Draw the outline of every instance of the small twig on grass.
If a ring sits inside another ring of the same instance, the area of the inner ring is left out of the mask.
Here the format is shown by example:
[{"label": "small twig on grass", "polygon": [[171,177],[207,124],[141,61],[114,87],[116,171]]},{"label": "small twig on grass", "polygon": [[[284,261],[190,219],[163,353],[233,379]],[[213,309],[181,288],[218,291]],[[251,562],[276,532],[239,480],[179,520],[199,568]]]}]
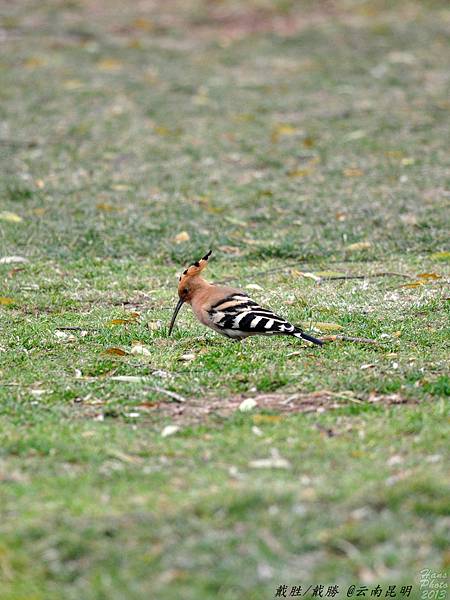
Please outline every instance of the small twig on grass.
[{"label": "small twig on grass", "polygon": [[[344,280],[357,279],[361,280],[370,278],[387,277],[400,277],[410,279],[414,279],[414,276],[405,273],[395,272],[378,272],[373,274],[357,275],[350,274],[346,275],[326,276],[318,276],[318,284],[322,281]],[[288,263],[282,267],[278,267],[254,273],[252,273],[252,277],[257,277],[281,271],[285,271],[293,267],[297,267],[299,266],[298,262],[294,263]],[[229,277],[215,283],[219,284],[223,284],[240,278],[238,277]]]},{"label": "small twig on grass", "polygon": [[[174,392],[158,386],[150,386],[148,389],[165,395],[169,397],[174,401],[180,403],[186,402],[186,399],[182,396]],[[109,378],[110,380],[123,382],[134,383],[145,383],[151,378],[144,376],[134,376],[120,375]]]},{"label": "small twig on grass", "polygon": [[414,279],[413,276],[405,273],[393,272],[379,272],[374,274],[362,275],[355,275],[349,274],[350,275],[345,275],[327,276],[319,278],[324,281],[340,280],[355,279],[361,279],[383,277],[401,277],[410,279]]},{"label": "small twig on grass", "polygon": [[171,398],[174,402],[182,403],[186,402],[186,399],[182,396],[176,393],[166,389],[156,386],[152,386],[150,389],[159,393],[165,394],[166,395]]},{"label": "small twig on grass", "polygon": [[299,398],[300,398],[300,394],[298,393],[296,393],[289,396],[288,397],[288,398],[280,402],[280,405],[286,405]]},{"label": "small twig on grass", "polygon": [[378,345],[381,342],[368,338],[354,337],[342,335],[331,335],[327,336],[321,337],[321,341],[326,342],[343,341],[347,341],[359,343],[372,344]]}]

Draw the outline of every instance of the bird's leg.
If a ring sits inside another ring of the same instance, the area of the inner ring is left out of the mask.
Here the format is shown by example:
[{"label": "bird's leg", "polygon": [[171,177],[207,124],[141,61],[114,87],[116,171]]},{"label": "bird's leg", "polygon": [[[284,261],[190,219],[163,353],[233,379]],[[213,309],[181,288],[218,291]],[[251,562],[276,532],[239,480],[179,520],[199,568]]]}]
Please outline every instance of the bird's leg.
[{"label": "bird's leg", "polygon": [[245,358],[245,350],[244,339],[246,338],[235,338],[237,342],[239,342],[240,346],[239,344],[238,356],[242,359],[243,358]]}]

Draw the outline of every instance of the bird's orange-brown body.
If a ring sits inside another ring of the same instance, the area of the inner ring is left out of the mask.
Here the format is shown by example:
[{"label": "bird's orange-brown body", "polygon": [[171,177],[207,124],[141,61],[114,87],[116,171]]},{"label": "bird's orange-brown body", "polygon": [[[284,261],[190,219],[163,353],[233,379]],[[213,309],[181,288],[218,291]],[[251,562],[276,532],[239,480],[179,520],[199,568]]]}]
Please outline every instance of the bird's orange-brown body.
[{"label": "bird's orange-brown body", "polygon": [[238,340],[254,335],[289,335],[308,340],[321,346],[321,341],[307,334],[270,310],[263,308],[249,298],[245,292],[231,287],[211,284],[204,280],[200,274],[207,264],[211,251],[207,255],[186,269],[180,277],[178,288],[179,301],[175,309],[169,328],[169,336],[173,328],[178,313],[183,303],[189,303],[195,315],[200,322],[217,332],[230,338]]},{"label": "bird's orange-brown body", "polygon": [[[210,313],[212,305],[213,306],[222,299],[230,297],[233,294],[240,293],[239,290],[225,286],[218,286],[210,284],[200,277],[197,278],[201,281],[201,287],[197,288],[198,290],[196,294],[194,294],[190,302],[193,311],[198,320],[203,324],[221,333],[216,327]],[[223,303],[222,308],[227,308],[227,303]],[[228,304],[231,305],[233,301],[229,301]],[[241,335],[235,337],[246,337]]]}]

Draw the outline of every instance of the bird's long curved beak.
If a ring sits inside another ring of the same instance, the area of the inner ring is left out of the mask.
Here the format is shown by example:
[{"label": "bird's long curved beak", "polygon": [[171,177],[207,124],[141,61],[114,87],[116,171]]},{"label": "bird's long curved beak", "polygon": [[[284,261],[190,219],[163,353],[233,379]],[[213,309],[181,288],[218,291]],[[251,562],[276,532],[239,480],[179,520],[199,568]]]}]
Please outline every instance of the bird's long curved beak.
[{"label": "bird's long curved beak", "polygon": [[181,298],[177,304],[173,313],[169,328],[168,336],[170,336],[174,326],[178,313],[182,306],[184,302]]}]

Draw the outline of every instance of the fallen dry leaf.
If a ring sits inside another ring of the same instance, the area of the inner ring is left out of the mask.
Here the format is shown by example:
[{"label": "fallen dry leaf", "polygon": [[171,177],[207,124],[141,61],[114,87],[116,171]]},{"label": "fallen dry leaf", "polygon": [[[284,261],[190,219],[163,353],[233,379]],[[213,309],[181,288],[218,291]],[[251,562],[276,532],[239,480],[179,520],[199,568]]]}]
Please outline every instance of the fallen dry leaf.
[{"label": "fallen dry leaf", "polygon": [[305,166],[292,169],[288,171],[287,175],[292,178],[296,178],[309,176],[313,173],[316,166],[320,161],[320,157],[317,156],[310,159]]},{"label": "fallen dry leaf", "polygon": [[64,331],[58,330],[54,332],[54,334],[57,339],[61,341],[68,342],[72,342],[76,340],[76,337],[72,334],[70,334]]},{"label": "fallen dry leaf", "polygon": [[132,189],[131,186],[124,184],[114,184],[110,186],[113,190],[120,191],[127,191]]},{"label": "fallen dry leaf", "polygon": [[345,168],[343,171],[343,175],[346,177],[360,177],[364,175],[364,173],[361,169],[357,168]]},{"label": "fallen dry leaf", "polygon": [[362,242],[357,242],[350,245],[346,247],[347,251],[353,252],[358,251],[369,249],[371,247],[371,243],[367,241],[360,241]]},{"label": "fallen dry leaf", "polygon": [[42,216],[46,213],[47,209],[43,207],[37,207],[33,209],[32,208],[32,213],[37,216]]},{"label": "fallen dry leaf", "polygon": [[108,325],[112,325],[112,326],[116,325],[120,325],[125,324],[135,323],[135,319],[131,319],[117,318],[118,319],[113,319],[108,322]]},{"label": "fallen dry leaf", "polygon": [[123,356],[127,354],[127,352],[120,348],[116,347],[110,347],[108,348],[102,352],[102,354],[119,356]]},{"label": "fallen dry leaf", "polygon": [[309,176],[314,171],[310,168],[303,168],[301,169],[295,169],[288,172],[288,176],[292,178],[300,178]]},{"label": "fallen dry leaf", "polygon": [[121,69],[123,65],[121,61],[113,58],[105,58],[97,62],[97,67],[99,70],[106,71],[117,71]]},{"label": "fallen dry leaf", "polygon": [[144,345],[138,342],[133,342],[131,350],[131,354],[135,355],[150,356],[151,354],[150,350]]},{"label": "fallen dry leaf", "polygon": [[199,106],[204,106],[211,103],[211,99],[209,97],[207,93],[198,93],[192,97],[191,100],[194,105]]},{"label": "fallen dry leaf", "polygon": [[182,129],[180,128],[175,128],[171,129],[163,125],[156,125],[154,128],[154,132],[158,135],[162,137],[167,137],[171,136],[174,137],[178,136],[182,133]]},{"label": "fallen dry leaf", "polygon": [[4,257],[0,258],[0,264],[25,263],[30,262],[26,258],[19,256],[6,256],[8,257]]},{"label": "fallen dry leaf", "polygon": [[385,151],[384,154],[387,157],[392,158],[399,159],[403,157],[403,152],[401,151],[395,150],[391,150],[389,151]]},{"label": "fallen dry leaf", "polygon": [[13,299],[9,297],[1,297],[0,295],[0,305],[7,306],[15,303],[14,299]]},{"label": "fallen dry leaf", "polygon": [[272,143],[278,142],[280,138],[285,137],[291,137],[302,133],[302,131],[294,126],[289,124],[278,124],[272,129],[271,138]]},{"label": "fallen dry leaf", "polygon": [[412,226],[417,225],[418,220],[416,215],[413,213],[405,213],[407,214],[400,215],[400,220],[407,225],[411,225]]},{"label": "fallen dry leaf", "polygon": [[301,490],[300,494],[300,498],[303,500],[312,501],[316,500],[317,496],[317,493],[315,489],[311,487],[306,487]]},{"label": "fallen dry leaf", "polygon": [[154,129],[157,134],[164,137],[170,135],[170,131],[167,127],[163,126],[155,126],[155,128]]},{"label": "fallen dry leaf", "polygon": [[450,251],[440,251],[442,252],[437,252],[430,255],[430,258],[434,259],[439,261],[448,262],[450,261]]},{"label": "fallen dry leaf", "polygon": [[149,19],[142,17],[137,17],[131,24],[132,28],[147,32],[153,31],[155,29],[155,25],[154,22]]},{"label": "fallen dry leaf", "polygon": [[41,389],[31,389],[30,391],[31,395],[32,395],[37,398],[46,394],[51,393],[51,390]]},{"label": "fallen dry leaf", "polygon": [[0,220],[1,220],[13,223],[18,223],[23,221],[22,217],[21,217],[15,213],[8,211],[1,211],[0,214]]},{"label": "fallen dry leaf", "polygon": [[425,285],[425,281],[416,281],[410,283],[401,285],[400,287],[403,288],[416,288]]},{"label": "fallen dry leaf", "polygon": [[161,437],[167,437],[173,435],[179,431],[180,431],[180,427],[175,425],[166,425],[161,432]]},{"label": "fallen dry leaf", "polygon": [[104,202],[100,202],[102,203],[97,203],[96,206],[97,210],[99,210],[105,212],[118,212],[124,209],[122,209],[122,208],[112,204]]},{"label": "fallen dry leaf", "polygon": [[205,210],[210,213],[213,214],[220,214],[224,212],[225,212],[226,208],[210,204],[210,203],[203,205]]},{"label": "fallen dry leaf", "polygon": [[182,231],[174,237],[174,241],[178,244],[184,242],[186,242],[190,240],[190,236],[187,231]]},{"label": "fallen dry leaf", "polygon": [[345,141],[353,141],[361,139],[367,136],[367,132],[364,130],[354,130],[344,137]]},{"label": "fallen dry leaf", "polygon": [[75,79],[68,79],[70,80],[65,80],[63,84],[64,89],[71,90],[79,89],[80,88],[84,85],[82,81]]},{"label": "fallen dry leaf", "polygon": [[29,69],[35,69],[40,67],[46,64],[46,60],[44,58],[40,57],[32,56],[33,57],[29,57],[24,63],[24,66]]},{"label": "fallen dry leaf", "polygon": [[8,271],[7,275],[11,278],[16,276],[16,274],[22,271],[24,271],[24,268],[16,267]]},{"label": "fallen dry leaf", "polygon": [[418,280],[419,279],[430,280],[437,280],[442,278],[441,276],[434,272],[430,272],[432,273],[421,273],[417,275]]},{"label": "fallen dry leaf", "polygon": [[260,428],[255,425],[253,425],[251,429],[252,433],[257,436],[260,437],[264,436],[263,435],[263,431]]}]

